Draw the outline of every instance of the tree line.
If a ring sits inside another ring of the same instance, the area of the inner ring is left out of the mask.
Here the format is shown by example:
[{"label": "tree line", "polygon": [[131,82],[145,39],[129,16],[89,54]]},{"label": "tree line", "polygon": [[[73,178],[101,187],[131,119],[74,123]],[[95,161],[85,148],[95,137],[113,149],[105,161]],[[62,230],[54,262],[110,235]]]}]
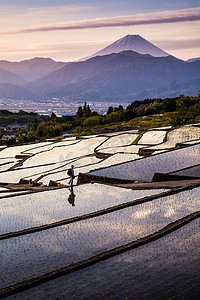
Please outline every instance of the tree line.
[{"label": "tree line", "polygon": [[[168,123],[173,126],[177,126],[186,123],[194,122],[199,115],[200,117],[200,92],[198,95],[194,97],[181,95],[179,97],[160,99],[162,98],[139,100],[135,100],[125,108],[121,104],[117,107],[108,107],[107,113],[104,115],[91,110],[90,106],[85,102],[83,106],[79,106],[75,116],[67,116],[57,117],[55,113],[52,112],[51,116],[39,116],[32,113],[28,113],[21,111],[17,114],[20,116],[30,116],[33,118],[31,123],[28,126],[28,130],[20,130],[17,132],[18,138],[17,136],[18,143],[25,143],[48,138],[60,136],[65,132],[70,132],[76,135],[90,134],[92,128],[104,127],[110,124],[120,124],[120,122],[128,122],[132,120],[137,120],[142,117],[147,116],[167,114],[168,118]],[[5,110],[4,112],[0,111],[0,119],[3,114],[9,117],[13,114]]]},{"label": "tree line", "polygon": [[[181,95],[179,97],[162,99],[161,98],[151,99],[146,99],[142,101],[136,100],[129,105],[124,109],[122,105],[115,107],[110,106],[107,111],[106,115],[100,115],[96,112],[91,112],[91,110],[85,110],[80,107],[78,109],[77,114],[80,124],[84,127],[91,127],[99,125],[102,125],[124,121],[129,121],[135,118],[140,117],[152,115],[168,113],[173,112],[170,116],[170,125],[177,126],[186,123],[195,122],[196,117],[200,115],[200,92],[196,97],[192,97]],[[86,104],[83,106],[86,107]]]}]

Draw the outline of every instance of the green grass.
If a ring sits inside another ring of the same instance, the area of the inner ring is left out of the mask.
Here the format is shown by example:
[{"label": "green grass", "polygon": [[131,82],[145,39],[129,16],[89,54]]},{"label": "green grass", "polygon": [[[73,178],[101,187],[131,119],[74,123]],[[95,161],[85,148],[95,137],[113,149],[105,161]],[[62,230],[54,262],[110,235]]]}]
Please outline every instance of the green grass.
[{"label": "green grass", "polygon": [[140,140],[143,135],[145,132],[141,132],[137,138],[136,138],[132,144],[133,145],[137,145],[139,140]]}]

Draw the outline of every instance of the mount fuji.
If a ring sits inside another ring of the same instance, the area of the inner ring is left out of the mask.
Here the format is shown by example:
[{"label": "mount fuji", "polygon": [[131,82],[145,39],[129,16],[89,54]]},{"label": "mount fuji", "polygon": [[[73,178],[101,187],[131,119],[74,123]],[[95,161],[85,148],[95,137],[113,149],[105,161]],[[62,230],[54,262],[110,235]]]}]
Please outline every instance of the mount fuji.
[{"label": "mount fuji", "polygon": [[78,60],[82,61],[93,57],[106,55],[114,53],[119,53],[123,51],[128,51],[130,50],[136,52],[140,54],[148,54],[155,57],[163,57],[171,55],[162,50],[139,35],[127,35],[122,38],[118,40],[99,51],[85,58]]}]

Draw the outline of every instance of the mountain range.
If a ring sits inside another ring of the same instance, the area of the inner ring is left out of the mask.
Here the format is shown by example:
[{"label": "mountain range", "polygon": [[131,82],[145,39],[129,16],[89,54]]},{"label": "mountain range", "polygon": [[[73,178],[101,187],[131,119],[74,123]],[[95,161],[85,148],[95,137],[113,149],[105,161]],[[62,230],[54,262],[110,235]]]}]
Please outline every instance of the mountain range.
[{"label": "mountain range", "polygon": [[[43,77],[49,73],[56,70],[60,69],[66,65],[68,63],[60,62],[56,62],[50,58],[40,58],[36,57],[34,58],[29,60],[25,60],[20,62],[10,62],[5,60],[1,60],[0,63],[0,72],[2,68],[3,69],[16,74],[21,77],[25,81],[31,81],[36,80]],[[1,82],[1,78],[0,76],[0,80]]]},{"label": "mountain range", "polygon": [[151,97],[172,97],[180,95],[178,94],[196,95],[199,90],[200,82],[200,60],[188,61],[183,61],[172,56],[147,41],[138,35],[128,35],[96,53],[90,57],[77,62],[56,62],[49,58],[35,58],[31,60],[16,62],[0,61],[0,98],[15,99],[21,99],[63,98],[67,101],[113,101],[115,100],[128,101],[138,100]]},{"label": "mountain range", "polygon": [[193,62],[199,60],[200,60],[200,57],[196,57],[198,58],[192,58],[187,60],[187,62]]}]

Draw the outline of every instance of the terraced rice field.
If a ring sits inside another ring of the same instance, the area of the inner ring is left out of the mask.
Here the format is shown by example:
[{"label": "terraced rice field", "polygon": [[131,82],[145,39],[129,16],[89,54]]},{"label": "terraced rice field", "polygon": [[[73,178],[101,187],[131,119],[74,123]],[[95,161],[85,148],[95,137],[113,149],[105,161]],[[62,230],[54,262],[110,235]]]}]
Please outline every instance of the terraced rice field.
[{"label": "terraced rice field", "polygon": [[109,167],[90,172],[91,175],[105,176],[113,178],[132,180],[138,180],[146,182],[151,182],[153,177],[154,173],[169,173],[177,171],[181,169],[188,168],[200,164],[200,144],[196,144],[196,145],[185,148],[172,151],[166,152],[148,157],[139,159],[132,161],[123,163]]},{"label": "terraced rice field", "polygon": [[[0,201],[1,209],[0,222],[1,226],[0,230],[0,234],[26,229],[35,226],[39,226],[59,221],[64,219],[68,219],[97,211],[145,197],[145,196],[158,194],[165,191],[161,190],[133,191],[116,187],[112,187],[99,184],[88,184],[76,187],[75,207],[70,207],[68,200],[70,193],[68,189],[64,188],[56,190],[47,191],[22,195],[18,191],[19,197],[3,198],[4,195],[15,194],[12,192],[0,192]],[[102,194],[107,195],[102,199]]]},{"label": "terraced rice field", "polygon": [[159,149],[167,149],[175,147],[177,143],[182,143],[189,142],[199,140],[200,136],[200,127],[190,126],[185,126],[173,130],[167,133],[167,141],[158,145],[154,146],[152,146],[152,148]]},{"label": "terraced rice field", "polygon": [[128,133],[130,134],[123,134],[117,135],[110,137],[103,143],[99,146],[98,145],[97,150],[101,151],[101,150],[106,148],[117,147],[122,146],[131,145],[138,136],[138,134],[132,134]]},{"label": "terraced rice field", "polygon": [[52,299],[86,299],[108,299],[112,298],[125,299],[169,299],[174,297],[178,299],[198,299],[199,293],[198,284],[199,286],[199,274],[200,270],[198,246],[200,242],[199,235],[199,221],[195,220],[167,236],[155,241],[151,243],[115,256],[88,267],[52,280],[10,297],[10,299],[30,299],[30,294],[33,299],[46,299],[45,295]]},{"label": "terraced rice field", "polygon": [[[127,244],[149,236],[176,221],[200,210],[199,196],[200,188],[164,196],[162,190],[145,190],[135,191],[118,188],[106,187],[94,184],[90,186],[86,185],[73,188],[76,198],[74,207],[67,202],[69,191],[64,189],[52,191],[36,193],[29,195],[17,196],[12,198],[1,199],[3,208],[2,213],[4,217],[0,220],[3,229],[0,236],[1,252],[1,267],[4,271],[1,275],[0,296],[4,288],[29,280],[60,269],[82,261],[88,260],[92,257],[97,256]],[[77,216],[81,217],[65,224],[56,224],[51,228],[42,228],[42,225]],[[24,235],[22,230],[36,225],[41,226],[38,232],[28,232]],[[39,287],[35,289],[42,299],[46,298],[46,289],[42,292]],[[11,232],[19,230],[18,236],[11,236],[5,237],[5,233]],[[139,204],[136,200],[143,199],[143,203]],[[98,215],[98,211],[102,211],[104,209],[103,215]],[[148,262],[145,255],[143,264]],[[60,293],[59,286],[54,292]],[[114,205],[113,211],[108,210]],[[33,293],[29,293],[30,300]],[[92,275],[89,270],[88,277]],[[162,245],[157,250],[161,251]],[[86,218],[81,219],[85,214]],[[44,195],[49,192],[49,196]],[[130,257],[125,252],[125,256]]]},{"label": "terraced rice field", "polygon": [[196,166],[188,168],[172,173],[171,173],[172,175],[185,176],[200,178],[200,165],[196,165]]},{"label": "terraced rice field", "polygon": [[163,142],[165,137],[167,133],[167,132],[163,130],[155,131],[151,130],[151,131],[144,133],[140,140],[139,140],[138,144],[150,145],[155,144],[159,144]]},{"label": "terraced rice field", "polygon": [[[5,184],[11,182],[17,183],[21,178],[38,180],[47,185],[52,180],[67,184],[68,178],[66,171],[72,163],[75,167],[76,180],[79,172],[101,175],[106,177],[147,181],[151,181],[155,172],[159,172],[193,176],[199,174],[200,156],[200,144],[190,145],[184,148],[143,157],[138,154],[140,145],[131,145],[138,133],[132,131],[78,139],[68,138],[57,143],[45,143],[7,148],[1,151],[0,166],[13,164],[17,161],[16,155],[26,154],[30,156],[13,170],[3,169],[0,173],[0,193],[0,298],[11,299],[160,299],[197,299],[199,295],[200,252],[199,248],[200,238],[199,230],[200,214],[200,183],[186,187],[170,189],[146,188],[134,189],[97,183],[91,183],[75,186],[70,190],[66,186],[49,189],[19,190],[9,190]],[[165,129],[156,129],[142,136],[141,148],[149,148],[157,143],[164,144]],[[176,142],[176,131],[167,132],[168,138]],[[97,151],[112,155],[99,158],[95,156]],[[188,141],[198,136],[198,130],[187,137]],[[184,134],[189,132],[183,127]]]}]

